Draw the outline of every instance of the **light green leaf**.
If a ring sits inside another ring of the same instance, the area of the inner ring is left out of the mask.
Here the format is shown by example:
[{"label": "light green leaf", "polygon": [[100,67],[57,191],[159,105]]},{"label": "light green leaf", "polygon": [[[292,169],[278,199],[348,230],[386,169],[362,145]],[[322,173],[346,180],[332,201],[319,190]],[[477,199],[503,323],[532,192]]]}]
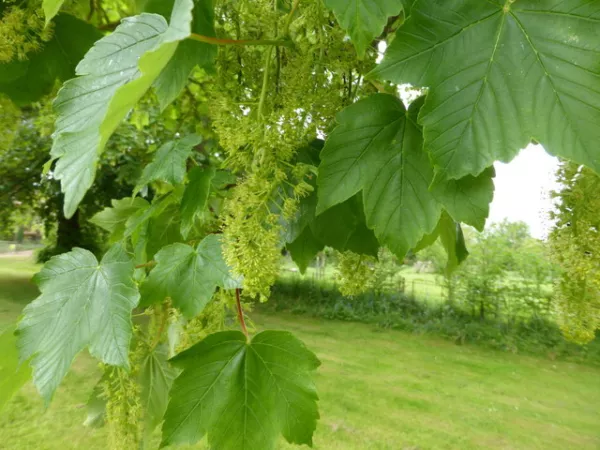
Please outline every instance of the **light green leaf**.
[{"label": "light green leaf", "polygon": [[170,390],[179,371],[173,367],[167,362],[168,356],[168,349],[166,345],[159,345],[147,354],[142,362],[139,375],[140,379],[142,407],[144,411],[144,432],[149,434],[161,423],[168,404]]},{"label": "light green leaf", "polygon": [[11,327],[0,334],[0,355],[2,355],[0,359],[0,410],[6,405],[11,398],[31,377],[31,370],[27,363],[20,364],[17,348],[17,340],[14,334],[14,328]]},{"label": "light green leaf", "polygon": [[441,242],[448,256],[448,261],[445,269],[448,274],[453,272],[468,256],[468,252],[466,247],[463,233],[460,224],[455,222],[448,214],[444,212],[438,225]]},{"label": "light green leaf", "polygon": [[427,155],[422,148],[421,131],[415,120],[423,100],[415,100],[408,112],[400,100],[388,94],[377,94],[355,103],[337,115],[338,125],[329,136],[321,155],[322,162],[319,168],[317,214],[322,212],[362,191],[367,226],[374,231],[380,243],[386,246],[401,259],[418,243],[425,234],[431,233],[436,226],[441,213],[441,207],[429,189],[434,174]]},{"label": "light green leaf", "polygon": [[83,425],[87,427],[96,428],[101,426],[104,424],[107,401],[105,397],[104,386],[109,380],[111,368],[107,368],[102,377],[94,387],[86,404],[86,410],[87,414]]},{"label": "light green leaf", "polygon": [[91,25],[68,14],[60,14],[55,18],[53,26],[53,36],[39,51],[28,54],[28,59],[24,61],[15,60],[9,63],[0,64],[0,92],[6,94],[15,103],[20,106],[25,106],[37,101],[46,95],[50,94],[54,88],[57,80],[63,81],[72,78],[75,74],[75,67],[94,43],[103,36],[101,32]]},{"label": "light green leaf", "polygon": [[463,232],[460,224],[454,221],[446,211],[443,210],[439,223],[433,232],[425,236],[415,247],[412,251],[418,252],[434,244],[439,239],[448,256],[445,270],[447,274],[451,273],[467,258],[469,253],[466,247]]},{"label": "light green leaf", "polygon": [[54,176],[61,181],[61,188],[65,195],[64,213],[67,217],[71,217],[94,179],[99,156],[103,152],[106,142],[122,120],[152,84],[174,54],[179,41],[190,35],[193,4],[192,0],[176,0],[170,24],[160,15],[146,14],[124,19],[114,32],[96,43],[77,67],[79,77],[66,82],[60,91],[54,105],[58,115],[51,156],[58,160],[54,169]]},{"label": "light green leaf", "polygon": [[215,175],[215,170],[211,168],[194,167],[188,174],[189,182],[186,187],[183,196],[181,204],[181,233],[184,238],[187,238],[193,226],[197,216],[206,210],[208,200],[211,188],[211,183]]},{"label": "light green leaf", "polygon": [[223,259],[221,251],[221,243],[217,235],[208,235],[195,249],[191,246],[179,243],[167,246],[159,251],[155,256],[157,264],[153,269],[141,288],[143,306],[162,302],[167,297],[171,297],[174,306],[180,309],[185,316],[189,318],[193,317],[200,313],[211,299],[217,287],[228,289],[240,287],[239,281],[232,276],[229,268]]},{"label": "light green leaf", "polygon": [[[192,40],[186,40],[179,45],[174,55],[155,82],[154,87],[161,109],[163,109],[176,99],[188,82],[189,77],[195,67],[198,66],[212,71],[217,53],[217,46]],[[214,20],[214,6],[212,0],[195,0],[193,15],[192,32],[206,36],[215,37]],[[147,11],[159,13],[159,10],[164,9],[165,0],[161,0],[159,7],[156,2],[149,2]],[[157,11],[151,10],[157,6]]]},{"label": "light green leaf", "polygon": [[157,151],[152,162],[145,167],[135,190],[138,191],[144,186],[153,181],[159,180],[164,181],[173,185],[183,183],[186,172],[186,163],[194,148],[202,142],[202,138],[198,135],[192,134],[176,140],[168,142],[161,146]]},{"label": "light green leaf", "polygon": [[42,5],[44,12],[46,25],[48,25],[52,19],[59,11],[61,7],[65,0],[43,0]]},{"label": "light green leaf", "polygon": [[148,201],[138,197],[132,198],[114,199],[111,201],[112,207],[108,207],[93,216],[91,222],[111,233],[110,238],[112,242],[120,241],[123,237],[126,229],[126,224],[130,217],[137,213],[149,207]]},{"label": "light green leaf", "polygon": [[41,292],[40,296],[24,309],[24,315],[18,326],[18,344],[22,362],[32,357],[33,382],[48,403],[78,352],[87,347],[92,355],[107,364],[128,367],[129,345],[132,333],[131,310],[138,304],[139,294],[132,278],[134,268],[132,262],[120,245],[112,247],[99,263],[91,252],[79,248],[51,259],[34,278]]},{"label": "light green leaf", "polygon": [[494,194],[494,186],[493,179],[495,176],[495,171],[492,166],[476,177],[469,175],[458,180],[444,180],[436,177],[431,188],[434,195],[456,222],[462,222],[470,225],[474,227],[479,231],[483,231],[487,219],[489,215],[489,210]]},{"label": "light green leaf", "polygon": [[255,336],[249,344],[242,332],[226,331],[211,335],[188,350],[176,356],[171,362],[184,371],[175,381],[163,426],[163,446],[172,444],[195,443],[207,435],[210,448],[222,450],[270,450],[275,448],[281,433],[289,443],[312,445],[312,438],[319,415],[317,407],[318,398],[312,375],[320,364],[316,356],[291,334],[283,331],[265,331]]},{"label": "light green leaf", "polygon": [[363,57],[367,48],[375,38],[382,33],[389,17],[396,16],[402,12],[403,8],[403,0],[324,0],[325,6],[333,11],[341,27],[348,32],[357,51],[359,57]]},{"label": "light green leaf", "polygon": [[437,0],[420,0],[413,5],[410,18],[399,30],[383,61],[373,74],[396,83],[409,83],[430,88],[427,99],[418,120],[424,128],[425,147],[430,152],[434,163],[446,178],[458,179],[470,174],[476,176],[496,160],[508,162],[533,139],[539,142],[551,153],[600,171],[600,129],[597,125],[600,121],[600,2],[584,0],[539,0],[495,1],[451,0],[441,3]]}]

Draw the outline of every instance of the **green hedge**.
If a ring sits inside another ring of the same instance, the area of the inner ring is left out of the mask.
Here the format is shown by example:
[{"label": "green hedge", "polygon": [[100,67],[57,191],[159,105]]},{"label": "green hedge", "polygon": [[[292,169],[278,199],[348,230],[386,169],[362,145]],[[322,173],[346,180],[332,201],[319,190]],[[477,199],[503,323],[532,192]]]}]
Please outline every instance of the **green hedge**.
[{"label": "green hedge", "polygon": [[537,355],[552,359],[559,359],[595,365],[600,365],[600,341],[598,337],[588,345],[582,346],[566,341],[555,323],[543,318],[535,317],[510,321],[501,321],[490,319],[483,320],[458,307],[447,304],[434,305],[420,302],[402,293],[390,294],[370,292],[351,298],[344,297],[328,283],[321,284],[310,280],[294,279],[281,279],[274,287],[270,302],[258,308],[277,311],[284,310],[299,314],[306,314],[327,319],[370,323],[384,328],[400,330],[414,333],[440,336],[451,340],[458,344],[475,344],[499,350]]}]

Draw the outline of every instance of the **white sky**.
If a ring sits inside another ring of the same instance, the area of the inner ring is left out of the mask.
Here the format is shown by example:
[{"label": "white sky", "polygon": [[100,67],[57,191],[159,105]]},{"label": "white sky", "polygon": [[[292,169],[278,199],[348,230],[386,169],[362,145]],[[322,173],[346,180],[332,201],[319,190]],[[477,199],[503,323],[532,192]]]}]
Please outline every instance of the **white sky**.
[{"label": "white sky", "polygon": [[523,221],[529,225],[532,235],[537,238],[544,239],[550,229],[551,225],[548,214],[552,207],[552,201],[549,195],[550,191],[558,189],[555,179],[555,173],[558,166],[558,159],[550,155],[539,145],[531,145],[525,149],[509,164],[496,163],[495,195],[491,206],[488,224],[501,221],[506,218],[511,221]]}]

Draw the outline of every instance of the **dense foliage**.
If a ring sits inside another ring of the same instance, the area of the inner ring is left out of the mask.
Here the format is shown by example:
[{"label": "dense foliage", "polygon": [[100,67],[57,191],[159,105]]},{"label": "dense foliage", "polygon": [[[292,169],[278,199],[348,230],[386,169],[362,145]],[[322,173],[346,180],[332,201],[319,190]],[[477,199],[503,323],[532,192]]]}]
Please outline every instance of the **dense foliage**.
[{"label": "dense foliage", "polygon": [[[42,294],[27,307],[16,331],[20,359],[32,366],[34,384],[49,402],[77,353],[86,347],[107,369],[89,403],[111,428],[111,449],[148,446],[148,436],[164,418],[162,445],[197,441],[206,435],[210,446],[217,449],[270,449],[282,435],[290,443],[310,445],[318,416],[312,373],[320,362],[290,333],[266,331],[251,337],[245,318],[246,304],[256,298],[266,302],[276,278],[283,246],[302,267],[325,245],[342,252],[341,276],[348,294],[361,289],[367,261],[386,246],[399,260],[439,239],[447,252],[449,271],[467,257],[460,222],[483,230],[493,192],[493,162],[510,160],[534,138],[553,154],[599,171],[600,105],[600,2],[583,0],[453,0],[441,3],[437,0],[240,0],[150,0],[42,1],[43,19],[37,0],[0,3],[0,91],[22,108],[43,100],[60,84],[52,107],[56,118],[45,173],[60,182],[65,219],[74,217],[103,173],[102,163],[125,120],[149,129],[175,115],[176,127],[145,141],[153,155],[130,191],[91,219],[108,233],[111,247],[101,259],[78,247],[50,260],[36,278]],[[427,94],[405,106],[397,88],[404,82],[420,87]],[[235,316],[243,332],[225,331]],[[383,41],[389,45],[380,64],[378,47]],[[162,383],[154,383],[156,367],[164,374]],[[155,122],[147,111],[159,109]],[[116,155],[129,150],[117,144]]]}]

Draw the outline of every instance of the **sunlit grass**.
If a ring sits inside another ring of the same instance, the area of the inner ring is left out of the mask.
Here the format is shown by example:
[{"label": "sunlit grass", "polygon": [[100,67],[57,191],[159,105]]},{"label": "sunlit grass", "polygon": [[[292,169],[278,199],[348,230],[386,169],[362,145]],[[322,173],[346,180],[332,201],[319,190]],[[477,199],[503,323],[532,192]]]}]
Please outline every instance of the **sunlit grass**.
[{"label": "sunlit grass", "polygon": [[[600,370],[584,366],[492,351],[475,347],[462,347],[437,339],[378,329],[367,325],[335,322],[290,315],[255,315],[254,319],[259,328],[287,329],[293,332],[317,353],[322,362],[316,378],[320,394],[321,419],[315,437],[315,448],[321,450],[418,449],[600,449]],[[32,384],[26,385],[0,414],[0,448],[20,450],[107,449],[106,430],[84,428],[81,424],[85,417],[84,404],[100,373],[96,363],[85,353],[78,357],[70,373],[47,411]],[[27,281],[37,269],[31,262],[0,262],[0,321],[15,322],[21,308],[36,295],[36,290]],[[282,443],[281,449],[295,448]]]}]

